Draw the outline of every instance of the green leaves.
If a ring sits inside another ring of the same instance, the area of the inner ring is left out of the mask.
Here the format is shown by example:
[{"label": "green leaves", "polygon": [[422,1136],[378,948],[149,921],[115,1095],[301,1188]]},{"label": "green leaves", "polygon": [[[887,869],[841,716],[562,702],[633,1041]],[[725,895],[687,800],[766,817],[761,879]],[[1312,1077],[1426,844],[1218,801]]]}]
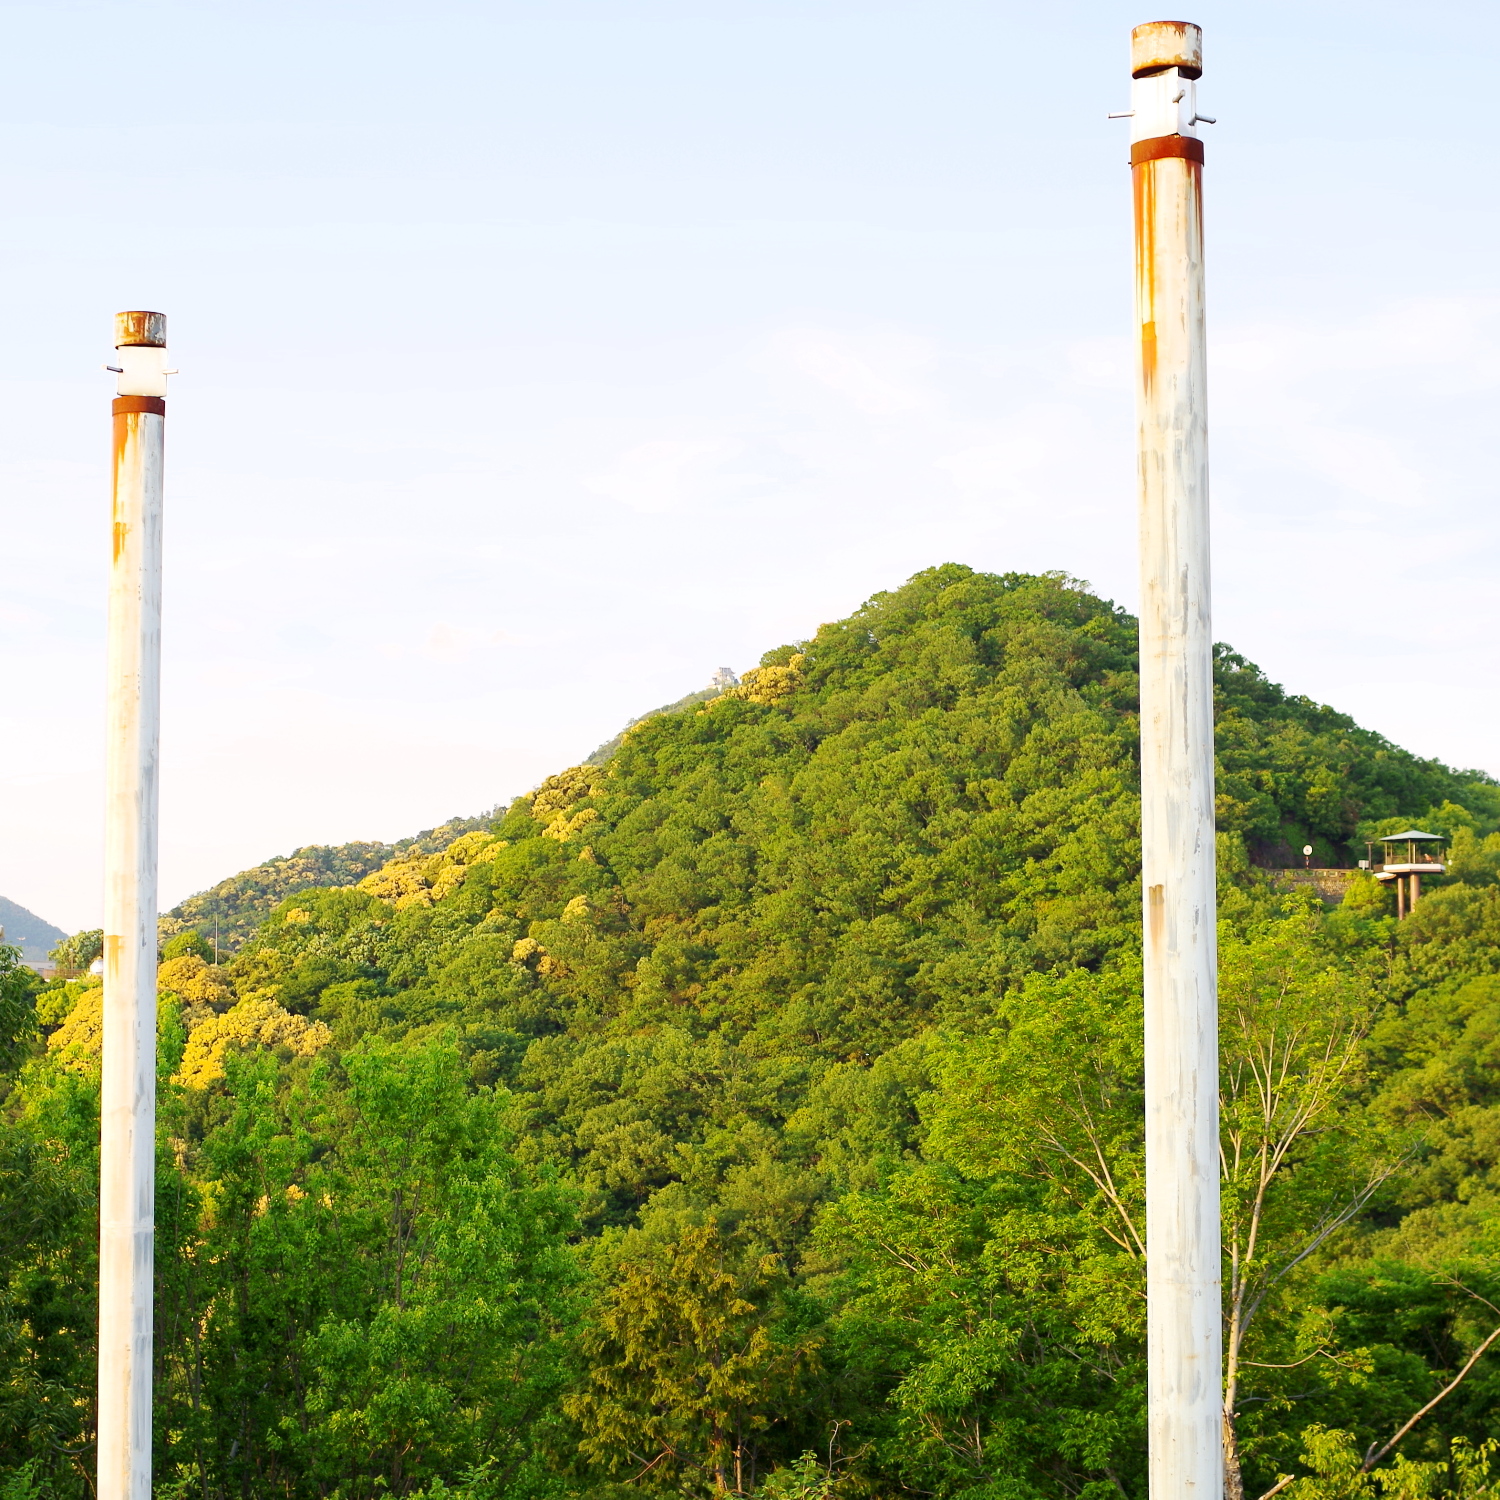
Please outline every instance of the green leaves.
[{"label": "green leaves", "polygon": [[194,1359],[172,1371],[180,1399],[203,1394],[172,1453],[194,1468],[293,1489],[310,1485],[352,1496],[409,1488],[487,1460],[511,1472],[528,1456],[518,1436],[556,1394],[560,1371],[559,1327],[569,1314],[576,1273],[565,1242],[572,1218],[567,1195],[521,1169],[508,1151],[514,1116],[505,1096],[469,1087],[467,1066],[451,1040],[401,1048],[369,1041],[347,1055],[339,1071],[320,1065],[283,1091],[266,1061],[230,1063],[234,1114],[203,1141],[203,1165],[212,1182],[211,1215],[197,1247],[190,1334],[172,1353]]},{"label": "green leaves", "polygon": [[[1132,1500],[1144,1494],[1141,1075],[1135,621],[1065,575],[984,574],[945,564],[768,656],[741,693],[690,695],[493,819],[456,822],[403,845],[298,850],[183,904],[165,985],[159,1278],[159,1471],[168,1496],[462,1496],[469,1500],[641,1494]],[[1288,695],[1225,647],[1216,654],[1221,848],[1224,1163],[1232,1425],[1253,1494],[1286,1473],[1368,1494],[1338,1444],[1383,1441],[1479,1348],[1478,1296],[1500,1304],[1490,1227],[1500,1203],[1496,986],[1500,981],[1500,787],[1405,753],[1331,709]],[[88,1416],[95,1085],[38,1054],[25,976],[0,974],[6,1056],[21,1067],[0,1135],[5,1464],[32,1481],[76,1494]],[[1371,881],[1331,914],[1309,897],[1278,894],[1256,869],[1312,842],[1318,859],[1349,863],[1385,817],[1453,832],[1452,872],[1399,928]],[[1433,1485],[1461,1490],[1449,1439],[1482,1436],[1500,1398],[1485,1356],[1457,1391],[1402,1440]],[[62,1023],[77,999],[60,984],[44,1000],[45,1027]],[[216,910],[235,954],[205,967]],[[97,1034],[97,986],[67,1035]]]},{"label": "green leaves", "polygon": [[1138,978],[1132,973],[1097,976],[1078,971],[1058,977],[1033,977],[1020,989],[1001,997],[992,1029],[976,1038],[955,1038],[938,1054],[937,1091],[931,1103],[931,1153],[974,1174],[1007,1174],[1045,1184],[1048,1197],[1060,1210],[1086,1213],[1102,1234],[1128,1256],[1143,1257],[1142,1039]]},{"label": "green leaves", "polygon": [[613,1275],[579,1341],[587,1363],[582,1383],[562,1404],[581,1429],[580,1450],[611,1474],[624,1474],[652,1489],[704,1495],[754,1493],[757,1471],[766,1467],[761,1438],[793,1399],[818,1345],[813,1337],[779,1337],[772,1321],[780,1268],[770,1256],[745,1262],[711,1225],[690,1230],[660,1250],[624,1260]]}]

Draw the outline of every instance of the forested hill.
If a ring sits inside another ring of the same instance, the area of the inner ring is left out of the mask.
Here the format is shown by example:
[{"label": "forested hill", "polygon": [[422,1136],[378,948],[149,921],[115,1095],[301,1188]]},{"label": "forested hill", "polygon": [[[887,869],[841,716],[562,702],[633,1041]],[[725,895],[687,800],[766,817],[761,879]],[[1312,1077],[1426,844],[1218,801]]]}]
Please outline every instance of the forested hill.
[{"label": "forested hill", "polygon": [[[1079,697],[1066,710],[1091,709],[1093,733],[1110,733],[1116,765],[1128,778],[1135,730],[1135,621],[1061,575],[993,577],[952,565],[921,575],[898,593],[877,596],[853,619],[823,628],[815,639],[766,653],[761,668],[780,668],[799,653],[805,658],[797,674],[777,677],[777,698],[765,689],[719,698],[776,707],[773,724],[795,716],[799,750],[810,751],[855,718],[869,722],[919,703],[924,715],[960,711],[967,719],[1021,712],[1030,730],[1049,723],[1062,705],[1033,689],[1016,701],[1017,674],[1045,672]],[[1223,645],[1216,650],[1219,825],[1231,838],[1232,857],[1278,867],[1302,862],[1301,847],[1311,841],[1316,865],[1354,866],[1373,823],[1408,809],[1424,814],[1450,799],[1491,821],[1500,815],[1500,793],[1488,776],[1420,760],[1333,710],[1285,693],[1244,658]],[[451,821],[394,844],[309,846],[240,873],[174,907],[163,919],[164,939],[193,927],[208,937],[217,914],[221,941],[235,950],[279,901],[303,888],[352,885],[397,854],[439,852],[459,836],[490,826],[488,815]],[[585,767],[605,766],[638,724],[703,707],[716,693],[703,688],[638,720],[588,757]],[[740,719],[718,711],[692,732],[704,745],[740,727]],[[990,770],[1008,757],[998,742],[985,748]],[[783,746],[773,753],[778,770],[790,763]],[[853,690],[865,699],[852,713],[846,700]]]},{"label": "forested hill", "polygon": [[[203,1494],[547,1496],[708,1495],[1144,1500],[1135,623],[1064,576],[987,575],[949,564],[780,649],[720,697],[638,722],[604,762],[563,770],[497,818],[445,844],[405,849],[360,878],[291,894],[223,967],[186,931],[164,953],[164,1197],[159,1464]],[[1376,1500],[1363,1457],[1417,1494],[1480,1495],[1483,1439],[1500,1409],[1500,1380],[1483,1357],[1393,1455],[1379,1446],[1466,1367],[1500,1295],[1500,787],[1403,751],[1333,710],[1284,693],[1233,651],[1219,651],[1217,674],[1232,1500],[1295,1474],[1287,1500]],[[10,1451],[66,1485],[86,1402],[87,1266],[63,1267],[55,1225],[87,1218],[86,1182],[53,1175],[51,1209],[10,1272],[11,1350],[40,1375],[7,1405]],[[47,1040],[11,1098],[13,1128],[84,1173],[99,1022],[98,986],[51,985],[34,1000]],[[1452,836],[1452,874],[1398,927],[1385,891],[1364,877],[1331,912],[1256,868],[1312,842],[1318,863],[1352,864],[1367,838],[1416,820]],[[50,1264],[47,1318],[20,1317]]]},{"label": "forested hill", "polygon": [[[514,805],[489,834],[470,834],[439,855],[404,858],[350,892],[298,903],[272,919],[245,956],[246,974],[352,1033],[369,1024],[368,1005],[398,1029],[483,1015],[497,1060],[518,1057],[532,1036],[608,1029],[631,1035],[678,1024],[836,1059],[865,1058],[1039,969],[1129,962],[1138,930],[1135,621],[1062,577],[989,576],[951,565],[928,572],[805,641],[770,651],[743,684],[700,711],[650,717],[628,734],[606,766],[566,770]],[[1245,866],[1245,849],[1313,845],[1317,862],[1353,864],[1361,833],[1385,820],[1496,824],[1500,791],[1486,779],[1415,758],[1332,710],[1283,693],[1240,657],[1222,650],[1217,663],[1220,816],[1227,869]],[[551,1041],[530,1064],[567,1052]]]},{"label": "forested hill", "polygon": [[0,896],[0,926],[4,932],[4,941],[19,948],[27,962],[35,962],[44,959],[51,947],[64,937],[63,931],[14,902]]},{"label": "forested hill", "polygon": [[211,943],[216,937],[222,950],[234,953],[281,900],[311,887],[353,885],[394,856],[412,850],[436,852],[465,833],[487,826],[490,817],[456,818],[395,844],[365,841],[335,846],[303,846],[289,855],[276,857],[222,880],[209,889],[189,897],[162,915],[158,928],[164,942],[193,929]]}]

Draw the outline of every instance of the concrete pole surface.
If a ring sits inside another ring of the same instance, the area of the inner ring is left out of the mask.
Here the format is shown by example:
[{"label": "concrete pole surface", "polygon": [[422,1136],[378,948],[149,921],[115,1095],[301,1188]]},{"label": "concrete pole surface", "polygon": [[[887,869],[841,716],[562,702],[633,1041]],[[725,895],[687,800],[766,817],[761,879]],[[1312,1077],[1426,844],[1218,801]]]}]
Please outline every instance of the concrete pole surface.
[{"label": "concrete pole surface", "polygon": [[108,610],[108,649],[103,1034],[101,1121],[100,1245],[97,1500],[151,1500],[156,1026],[158,757],[165,354],[165,317],[155,312],[127,312],[116,318],[118,395],[113,404],[113,502]]},{"label": "concrete pole surface", "polygon": [[1132,169],[1135,208],[1139,450],[1142,869],[1144,918],[1149,1474],[1151,1500],[1216,1500],[1224,1492],[1216,962],[1216,888],[1204,294],[1201,188],[1203,148],[1197,134],[1196,81],[1201,73],[1201,30],[1188,22],[1156,22],[1132,32]]}]

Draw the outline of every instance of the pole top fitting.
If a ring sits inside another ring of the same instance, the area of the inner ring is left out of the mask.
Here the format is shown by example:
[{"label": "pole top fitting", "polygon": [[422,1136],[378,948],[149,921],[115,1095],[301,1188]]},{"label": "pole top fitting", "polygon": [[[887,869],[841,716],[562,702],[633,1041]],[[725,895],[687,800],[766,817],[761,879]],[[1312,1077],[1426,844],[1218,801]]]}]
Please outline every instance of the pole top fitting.
[{"label": "pole top fitting", "polygon": [[1157,21],[1136,26],[1131,33],[1131,58],[1132,76],[1137,79],[1175,67],[1182,76],[1195,80],[1202,75],[1202,30],[1197,24],[1180,21]]},{"label": "pole top fitting", "polygon": [[166,317],[163,313],[148,311],[128,311],[115,314],[115,348],[145,347],[166,348]]}]

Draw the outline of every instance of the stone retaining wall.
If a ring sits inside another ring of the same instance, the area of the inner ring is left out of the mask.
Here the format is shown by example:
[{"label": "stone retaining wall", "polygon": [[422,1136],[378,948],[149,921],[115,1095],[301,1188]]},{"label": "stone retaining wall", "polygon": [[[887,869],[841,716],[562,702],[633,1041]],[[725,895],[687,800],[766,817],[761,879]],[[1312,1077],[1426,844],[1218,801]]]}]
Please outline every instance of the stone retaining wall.
[{"label": "stone retaining wall", "polygon": [[1356,869],[1328,868],[1290,868],[1268,871],[1279,888],[1290,890],[1309,889],[1326,905],[1335,906],[1341,903],[1355,881],[1363,872]]}]

